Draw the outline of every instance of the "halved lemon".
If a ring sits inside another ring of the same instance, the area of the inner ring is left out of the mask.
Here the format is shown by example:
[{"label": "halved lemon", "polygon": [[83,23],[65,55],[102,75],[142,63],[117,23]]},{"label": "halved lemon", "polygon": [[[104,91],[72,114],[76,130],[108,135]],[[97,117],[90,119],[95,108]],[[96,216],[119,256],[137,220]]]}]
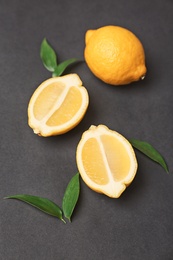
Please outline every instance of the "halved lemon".
[{"label": "halved lemon", "polygon": [[43,82],[36,90],[33,94],[30,100],[28,107],[28,123],[35,133],[42,136],[49,136],[62,134],[67,132],[76,126],[82,119],[86,112],[89,102],[89,97],[86,88],[82,86],[82,82],[77,74],[69,74],[64,76],[59,77],[51,78]]},{"label": "halved lemon", "polygon": [[103,125],[95,126],[92,125],[88,130],[84,132],[80,141],[77,147],[76,156],[77,163],[78,169],[83,180],[90,188],[97,192],[102,193],[110,197],[114,198],[118,198],[126,188],[133,180],[136,174],[137,168],[137,162],[135,154],[133,149],[131,145],[127,139],[117,132],[110,129]]}]

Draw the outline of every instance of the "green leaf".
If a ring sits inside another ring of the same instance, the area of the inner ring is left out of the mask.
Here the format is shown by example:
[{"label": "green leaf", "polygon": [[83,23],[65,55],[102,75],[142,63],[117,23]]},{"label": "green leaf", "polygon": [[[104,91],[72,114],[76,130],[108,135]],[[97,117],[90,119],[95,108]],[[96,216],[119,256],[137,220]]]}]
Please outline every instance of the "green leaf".
[{"label": "green leaf", "polygon": [[77,62],[78,60],[74,58],[66,60],[58,65],[57,66],[54,71],[52,75],[53,77],[60,76],[61,76],[63,72],[64,72],[67,67],[73,63]]},{"label": "green leaf", "polygon": [[65,224],[65,221],[62,216],[62,211],[59,207],[58,205],[57,205],[53,202],[46,198],[43,198],[35,196],[23,194],[19,194],[21,195],[15,195],[6,197],[3,199],[16,199],[24,202],[31,205],[44,212],[50,215],[58,218],[64,222]]},{"label": "green leaf", "polygon": [[132,139],[130,140],[129,140],[133,147],[137,149],[144,154],[154,161],[161,165],[168,174],[169,171],[167,165],[163,157],[162,156],[153,146],[146,142],[138,140]]},{"label": "green leaf", "polygon": [[40,56],[44,66],[47,67],[45,68],[51,72],[53,72],[57,66],[57,59],[55,51],[53,49],[48,43],[46,39],[44,39],[41,44],[40,52]]},{"label": "green leaf", "polygon": [[73,176],[68,185],[65,191],[65,193],[63,199],[62,206],[64,214],[65,217],[70,221],[71,221],[71,217],[79,197],[80,190],[79,173],[77,173],[77,174]]}]

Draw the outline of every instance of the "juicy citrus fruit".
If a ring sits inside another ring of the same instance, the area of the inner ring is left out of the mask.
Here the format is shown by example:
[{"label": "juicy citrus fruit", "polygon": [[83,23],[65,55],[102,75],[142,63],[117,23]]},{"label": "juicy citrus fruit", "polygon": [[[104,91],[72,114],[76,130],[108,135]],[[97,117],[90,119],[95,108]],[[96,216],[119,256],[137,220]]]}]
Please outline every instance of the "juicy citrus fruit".
[{"label": "juicy citrus fruit", "polygon": [[110,197],[114,198],[118,198],[135,177],[137,169],[137,163],[134,151],[130,143],[120,134],[115,131],[111,130],[102,124],[98,126],[91,126],[88,130],[84,132],[80,141],[78,145],[76,155],[77,165],[81,176],[85,183],[92,189],[97,192],[102,193]]},{"label": "juicy citrus fruit", "polygon": [[130,31],[124,28],[117,26],[113,26],[109,25],[100,28],[96,30],[89,30],[86,32],[85,39],[86,46],[84,52],[85,59],[88,66],[95,76],[107,83],[113,85],[124,85],[144,78],[146,73],[145,59],[145,55],[143,47],[139,39]]},{"label": "juicy citrus fruit", "polygon": [[87,109],[89,101],[88,93],[86,89],[82,85],[81,81],[77,74],[69,74],[64,76],[59,77],[51,78],[43,82],[36,90],[33,94],[30,100],[28,108],[28,123],[35,133],[42,136],[46,136],[57,135],[65,133],[75,127],[82,119]]}]

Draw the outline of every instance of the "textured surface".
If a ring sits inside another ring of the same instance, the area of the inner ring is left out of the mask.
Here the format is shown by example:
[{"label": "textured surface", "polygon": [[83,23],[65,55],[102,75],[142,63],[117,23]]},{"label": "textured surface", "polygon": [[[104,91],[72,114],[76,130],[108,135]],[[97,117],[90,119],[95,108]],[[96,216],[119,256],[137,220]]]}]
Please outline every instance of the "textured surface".
[{"label": "textured surface", "polygon": [[[5,260],[72,260],[115,260],[169,260],[173,259],[173,161],[172,157],[173,125],[173,85],[173,53],[172,49],[173,33],[173,2],[169,0],[132,0],[128,1],[122,0],[97,0],[89,2],[84,0],[64,1],[49,0],[12,1],[0,0],[0,82],[0,116],[1,120],[0,157],[0,259]],[[143,43],[146,54],[147,75],[144,81],[134,83],[128,86],[116,87],[109,86],[95,78],[90,72],[85,63],[80,63],[70,67],[66,72],[78,73],[90,95],[90,104],[86,115],[81,123],[73,130],[62,136],[44,138],[35,136],[27,124],[27,108],[30,97],[40,82],[52,76],[43,66],[39,57],[40,44],[45,36],[57,52],[59,61],[71,58],[83,58],[85,32],[89,29],[94,29],[107,24],[112,24],[126,27],[135,33]],[[49,198],[60,205],[67,184],[77,170],[75,158],[75,151],[82,134],[90,125],[104,124],[122,134],[127,138],[133,138],[148,141],[164,155],[170,170],[170,175],[166,174],[160,166],[146,158],[140,153],[136,152],[139,166],[138,172],[133,182],[119,199],[115,200],[93,192],[81,180],[81,192],[78,204],[73,215],[72,222],[65,225],[55,218],[46,215],[21,202],[12,200],[2,200],[3,196],[25,193]]]}]

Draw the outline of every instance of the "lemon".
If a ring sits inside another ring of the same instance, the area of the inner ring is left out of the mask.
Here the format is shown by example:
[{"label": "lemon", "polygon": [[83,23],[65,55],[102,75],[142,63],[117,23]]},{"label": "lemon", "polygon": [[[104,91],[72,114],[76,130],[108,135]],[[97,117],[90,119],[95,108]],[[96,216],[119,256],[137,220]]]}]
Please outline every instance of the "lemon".
[{"label": "lemon", "polygon": [[43,82],[36,90],[33,94],[29,102],[28,109],[28,123],[35,133],[42,136],[49,136],[62,134],[67,132],[76,126],[81,121],[85,114],[89,103],[89,97],[86,88],[82,86],[82,82],[77,74],[69,74],[64,76],[59,77],[51,78]]},{"label": "lemon", "polygon": [[93,30],[89,30],[86,32],[85,39],[86,46],[85,47],[84,54],[85,60],[92,73],[101,80],[108,84],[115,85],[124,85],[144,78],[146,74],[145,57],[144,49],[142,44],[138,38],[130,31],[124,28],[117,26],[109,25]]},{"label": "lemon", "polygon": [[133,149],[131,145],[126,138],[117,132],[109,129],[109,128],[103,125],[95,126],[92,125],[88,130],[84,132],[80,141],[77,147],[76,155],[76,159],[79,172],[84,182],[93,190],[97,192],[102,193],[112,198],[118,198],[126,188],[133,180],[136,174],[137,168],[137,162],[135,154]]}]

